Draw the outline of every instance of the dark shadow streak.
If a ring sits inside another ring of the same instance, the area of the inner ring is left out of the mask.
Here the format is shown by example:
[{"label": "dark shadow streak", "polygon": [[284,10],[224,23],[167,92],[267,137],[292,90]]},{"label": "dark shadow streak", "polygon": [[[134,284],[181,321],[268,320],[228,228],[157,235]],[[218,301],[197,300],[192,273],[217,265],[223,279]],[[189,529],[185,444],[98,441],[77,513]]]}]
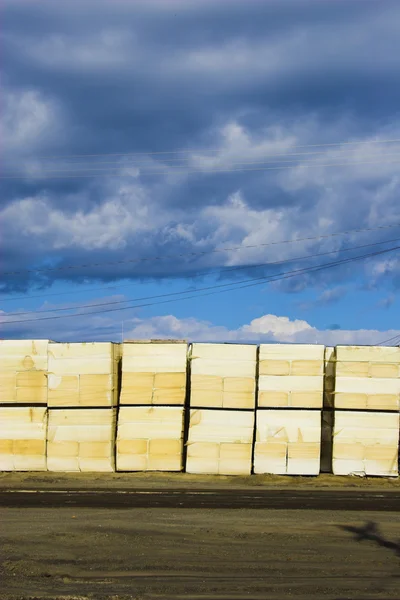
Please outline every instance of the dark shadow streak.
[{"label": "dark shadow streak", "polygon": [[354,534],[356,541],[361,542],[365,540],[372,541],[376,543],[381,547],[383,547],[392,551],[400,558],[400,542],[393,542],[385,539],[383,535],[380,532],[378,527],[376,523],[369,521],[363,527],[359,527],[343,525],[338,527],[344,530]]}]

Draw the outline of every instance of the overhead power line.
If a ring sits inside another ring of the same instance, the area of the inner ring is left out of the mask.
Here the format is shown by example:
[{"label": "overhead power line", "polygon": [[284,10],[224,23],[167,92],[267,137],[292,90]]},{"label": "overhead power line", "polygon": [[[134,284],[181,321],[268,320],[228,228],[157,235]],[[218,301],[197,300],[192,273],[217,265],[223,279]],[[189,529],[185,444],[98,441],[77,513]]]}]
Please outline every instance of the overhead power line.
[{"label": "overhead power line", "polygon": [[14,271],[5,271],[1,275],[17,275],[26,273],[41,272],[48,272],[97,267],[153,261],[168,260],[170,259],[185,258],[196,256],[202,256],[215,253],[221,253],[272,246],[276,245],[287,244],[324,239],[346,235],[368,232],[400,227],[400,222],[394,224],[384,225],[371,228],[366,228],[349,230],[342,232],[312,236],[287,240],[283,240],[259,244],[244,245],[231,247],[218,248],[206,251],[188,252],[166,255],[143,257],[135,259],[128,259],[117,261],[103,261],[96,263],[89,263],[69,265],[54,267],[48,267],[29,269],[25,269]]},{"label": "overhead power line", "polygon": [[[198,294],[165,300],[158,302],[152,302],[125,307],[121,307],[89,312],[77,313],[70,315],[58,315],[54,316],[20,320],[2,321],[2,325],[43,321],[48,320],[54,320],[87,316],[140,308],[184,300],[193,299],[200,297],[212,295],[265,284],[304,274],[311,273],[331,268],[340,265],[399,250],[400,246],[396,246],[389,249],[379,251],[333,262],[306,268],[294,270],[267,277],[258,278],[251,283],[245,283],[244,285],[230,284],[225,284],[231,288],[216,291],[211,291],[204,294]],[[212,286],[213,290],[222,286]],[[181,292],[181,294],[186,294],[189,292]],[[170,294],[166,294],[164,297]]]},{"label": "overhead power line", "polygon": [[[334,156],[326,152],[319,152],[269,155],[272,159],[279,159],[276,163],[269,160],[248,161],[225,157],[224,165],[209,166],[205,165],[189,163],[176,165],[168,163],[164,161],[160,164],[163,168],[167,167],[171,171],[184,168],[186,170],[190,169],[198,171],[206,170],[212,172],[215,170],[230,168],[239,166],[266,165],[283,165],[287,164],[296,165],[314,165],[319,166],[318,159],[326,157],[329,161],[335,160],[352,159],[357,158],[354,154]],[[129,168],[140,168],[143,173],[149,172],[145,169],[155,169],[155,164],[131,162],[115,162],[93,161],[89,163],[83,164],[78,162],[72,163],[63,163],[71,166],[66,169],[62,168],[54,169],[50,168],[58,165],[37,165],[37,168],[46,174],[51,173],[74,173],[78,174],[95,171],[109,172]],[[399,148],[397,148],[395,153],[364,154],[361,158],[366,159],[388,157],[399,157]],[[287,160],[280,160],[292,156],[307,156],[309,155],[317,155],[317,157],[304,159],[301,163],[299,158]],[[170,161],[187,161],[190,159],[167,159]],[[103,167],[98,168],[98,165],[111,165],[111,167]],[[334,166],[336,163],[330,162],[330,166]],[[43,173],[39,172],[36,174],[38,177]],[[35,173],[30,173],[26,174],[35,176]],[[72,167],[79,169],[74,171]],[[4,174],[2,178],[7,178]]]},{"label": "overhead power line", "polygon": [[[104,303],[98,303],[56,308],[38,311],[33,311],[8,313],[6,317],[13,316],[20,316],[32,314],[39,314],[57,312],[62,312],[71,310],[84,309],[95,307],[110,305],[122,304],[135,301],[154,299],[167,296],[172,296],[184,293],[190,293],[194,290],[184,291],[145,297],[114,301],[108,301]],[[337,253],[338,250],[331,251],[309,255],[284,259],[276,261],[251,265],[244,265],[233,267],[222,267],[217,270],[223,273],[239,270],[259,268],[278,265],[297,261],[317,258]],[[361,245],[348,248],[343,248],[338,252],[346,252],[400,241],[400,237],[399,238],[368,244]],[[254,279],[241,281],[198,288],[195,291],[200,291],[230,286],[250,281],[254,281]],[[264,276],[256,279],[262,279],[266,276]]]},{"label": "overhead power line", "polygon": [[[295,164],[288,166],[261,167],[243,168],[229,168],[209,169],[200,167],[194,168],[166,170],[148,171],[143,172],[144,175],[166,175],[174,173],[183,174],[210,174],[242,172],[256,172],[295,169],[323,168],[336,167],[341,167],[363,165],[394,164],[400,162],[400,158],[394,160],[372,161],[360,161],[340,163],[335,163]],[[29,174],[13,176],[0,176],[0,180],[9,180],[32,179],[42,180],[51,179],[58,179],[108,177],[136,177],[136,174],[124,173],[120,173],[116,174],[100,169],[101,173],[91,174],[74,174],[52,175]],[[122,167],[117,170],[128,169],[130,167]]]},{"label": "overhead power line", "polygon": [[[143,155],[147,156],[162,155],[169,155],[193,153],[208,153],[221,152],[222,147],[206,149],[205,148],[189,149],[181,149],[177,150],[141,152],[137,151],[128,153],[102,153],[86,154],[48,155],[36,156],[35,159],[49,159],[72,158],[97,157],[100,156],[136,156]],[[295,145],[290,147],[291,150],[301,148],[318,148],[327,147],[350,146],[355,146],[369,144],[385,144],[400,143],[400,139],[388,139],[384,140],[372,139],[360,140],[344,141],[331,143]],[[268,140],[272,143],[284,143],[286,140]]]}]

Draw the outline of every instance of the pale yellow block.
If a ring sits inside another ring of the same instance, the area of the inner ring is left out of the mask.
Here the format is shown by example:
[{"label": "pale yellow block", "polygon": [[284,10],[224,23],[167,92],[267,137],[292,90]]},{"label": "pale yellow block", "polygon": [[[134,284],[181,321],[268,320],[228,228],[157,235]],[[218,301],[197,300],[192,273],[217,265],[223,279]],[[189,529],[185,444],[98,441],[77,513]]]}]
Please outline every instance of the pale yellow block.
[{"label": "pale yellow block", "polygon": [[13,439],[13,454],[28,455],[45,455],[46,448],[46,444],[45,440],[33,439]]},{"label": "pale yellow block", "polygon": [[316,442],[312,443],[307,443],[304,442],[300,443],[288,443],[288,459],[310,459],[319,461],[320,455],[320,443]]},{"label": "pale yellow block", "polygon": [[222,344],[214,343],[210,344],[206,343],[193,343],[191,349],[191,355],[193,359],[214,360],[224,360],[229,362],[234,361],[252,362],[256,360],[257,346],[253,345],[239,344]]},{"label": "pale yellow block", "polygon": [[365,450],[364,457],[366,460],[387,461],[391,463],[397,463],[398,457],[398,449],[392,446],[387,446],[377,444],[373,446],[365,446]]},{"label": "pale yellow block", "polygon": [[0,340],[0,363],[3,371],[17,371],[30,370],[47,371],[48,361],[47,349],[48,347],[48,340]]},{"label": "pale yellow block", "polygon": [[222,408],[243,409],[253,409],[255,406],[255,396],[254,392],[228,392],[224,391],[222,398]]},{"label": "pale yellow block", "polygon": [[148,457],[146,470],[153,471],[181,471],[182,467],[182,459],[180,454],[174,455],[176,456],[170,455],[165,456],[153,455],[150,454]]},{"label": "pale yellow block", "polygon": [[378,346],[336,346],[336,353],[337,361],[353,361],[372,362],[395,363],[400,364],[400,348],[396,347]]},{"label": "pale yellow block", "polygon": [[292,392],[290,395],[290,406],[297,408],[322,408],[323,402],[323,397],[322,393],[318,392]]},{"label": "pale yellow block", "polygon": [[222,408],[223,405],[224,395],[223,391],[214,391],[192,390],[190,397],[190,403],[191,407],[208,408]]},{"label": "pale yellow block", "polygon": [[182,440],[160,439],[150,439],[149,444],[149,454],[152,455],[168,456],[169,455],[180,455],[182,452]]},{"label": "pale yellow block", "polygon": [[214,458],[216,459],[210,458],[196,457],[188,456],[186,466],[186,472],[193,474],[219,474],[219,458]]},{"label": "pale yellow block", "polygon": [[13,459],[13,470],[26,472],[29,471],[46,471],[46,457],[44,453],[43,454],[25,455],[14,454]]},{"label": "pale yellow block", "polygon": [[290,374],[294,376],[322,376],[323,374],[324,364],[322,359],[320,360],[293,360],[291,364],[291,369]]},{"label": "pale yellow block", "polygon": [[47,441],[47,456],[54,457],[78,457],[79,453],[79,443],[75,442],[53,442]]},{"label": "pale yellow block", "polygon": [[80,470],[79,458],[74,456],[58,456],[57,454],[53,455],[47,454],[47,470],[53,472],[79,472]]},{"label": "pale yellow block", "polygon": [[364,460],[359,460],[351,458],[345,459],[339,459],[333,458],[332,465],[332,470],[334,475],[357,475],[364,476],[366,475],[365,468]]},{"label": "pale yellow block", "polygon": [[187,456],[191,458],[212,459],[219,460],[220,445],[219,443],[203,442],[196,442],[194,443],[189,443],[187,447]]},{"label": "pale yellow block", "polygon": [[111,442],[81,442],[79,445],[79,458],[90,458],[95,459],[108,458],[112,456],[113,450]]},{"label": "pale yellow block", "polygon": [[174,405],[183,406],[185,402],[185,397],[186,393],[184,388],[161,388],[153,390],[152,404],[157,405]]},{"label": "pale yellow block", "polygon": [[48,379],[48,388],[49,394],[54,391],[61,392],[79,392],[79,375],[69,376],[58,376],[53,374],[49,374]]},{"label": "pale yellow block", "polygon": [[218,467],[218,474],[223,475],[250,475],[251,469],[251,463],[249,459],[220,459]]},{"label": "pale yellow block", "polygon": [[82,472],[114,472],[114,457],[104,458],[89,458],[79,457],[79,470]]},{"label": "pale yellow block", "polygon": [[261,360],[259,363],[259,376],[268,375],[282,376],[290,374],[290,361],[280,360]]},{"label": "pale yellow block", "polygon": [[191,379],[191,389],[192,393],[201,391],[208,392],[222,392],[224,388],[224,380],[222,376],[208,375],[200,375],[192,374]]},{"label": "pale yellow block", "polygon": [[250,461],[252,453],[252,444],[232,443],[221,443],[220,448],[220,461],[227,460]]},{"label": "pale yellow block", "polygon": [[16,387],[16,403],[37,404],[47,404],[47,387],[34,387],[30,388],[26,387]]},{"label": "pale yellow block", "polygon": [[252,443],[254,422],[254,411],[242,411],[212,410],[202,409],[194,410],[190,410],[189,434],[188,443],[197,442],[229,442]]},{"label": "pale yellow block", "polygon": [[273,392],[259,391],[258,398],[258,407],[263,408],[270,408],[289,407],[289,394],[284,392]]},{"label": "pale yellow block", "polygon": [[21,372],[16,372],[16,387],[37,388],[46,388],[47,384],[47,376],[45,372],[41,371],[25,371]]},{"label": "pale yellow block", "polygon": [[383,394],[381,393],[400,395],[400,379],[386,378],[354,377],[336,377],[336,387],[335,385],[336,392],[347,393],[361,393],[370,395],[377,394]]},{"label": "pale yellow block", "polygon": [[13,444],[14,440],[10,439],[0,439],[0,454],[12,454],[13,452]]},{"label": "pale yellow block", "polygon": [[319,475],[320,471],[320,461],[319,457],[317,458],[289,458],[287,464],[286,475],[302,475],[315,476]]},{"label": "pale yellow block", "polygon": [[396,461],[386,460],[364,460],[366,474],[370,476],[393,477],[398,477],[398,469]]},{"label": "pale yellow block", "polygon": [[259,378],[259,391],[300,392],[318,392],[322,394],[323,390],[323,375],[318,376],[308,375],[298,376],[291,375],[286,377],[282,376],[263,376]]},{"label": "pale yellow block", "polygon": [[117,442],[117,452],[120,454],[147,455],[148,449],[148,439],[119,439]]},{"label": "pale yellow block", "polygon": [[364,394],[350,393],[345,393],[335,392],[335,409],[366,409],[368,402],[368,395]]},{"label": "pale yellow block", "polygon": [[116,458],[116,465],[117,471],[146,471],[148,462],[147,455],[138,454],[130,453],[122,453],[118,452]]},{"label": "pale yellow block", "polygon": [[320,411],[315,411],[295,409],[272,409],[268,410],[257,410],[256,437],[257,441],[266,442],[275,439],[279,441],[294,442],[320,442],[321,438],[321,415]]},{"label": "pale yellow block", "polygon": [[73,390],[68,391],[56,389],[54,390],[48,390],[48,405],[50,408],[59,407],[74,407],[79,406],[80,400],[79,390],[71,391]]},{"label": "pale yellow block", "polygon": [[388,410],[395,411],[399,410],[400,406],[400,397],[397,395],[383,394],[379,395],[378,394],[374,395],[369,395],[367,399],[367,404],[366,408],[372,410]]},{"label": "pale yellow block", "polygon": [[250,394],[254,393],[255,389],[255,378],[237,377],[227,377],[223,379],[223,388],[224,392],[246,393]]},{"label": "pale yellow block", "polygon": [[383,378],[399,378],[399,364],[372,363],[370,363],[369,368],[369,373],[370,377]]},{"label": "pale yellow block", "polygon": [[365,455],[365,447],[361,442],[355,443],[335,442],[333,449],[333,458],[338,459],[347,460],[345,459],[363,460]]},{"label": "pale yellow block", "polygon": [[261,344],[259,350],[259,357],[260,361],[265,360],[279,359],[288,361],[297,360],[311,360],[322,361],[324,360],[325,348],[323,345],[309,344]]},{"label": "pale yellow block", "polygon": [[255,456],[263,455],[262,456],[274,459],[286,459],[288,446],[286,442],[277,442],[273,440],[267,442],[256,442],[255,447]]},{"label": "pale yellow block", "polygon": [[10,454],[4,454],[0,453],[0,471],[13,471],[15,470],[14,461],[14,457]]},{"label": "pale yellow block", "polygon": [[348,377],[352,376],[357,377],[369,377],[370,371],[370,366],[368,362],[357,362],[353,361],[343,362],[338,361],[336,364],[336,377]]},{"label": "pale yellow block", "polygon": [[178,373],[159,373],[161,372],[155,374],[154,383],[154,388],[166,389],[181,389],[183,392],[186,388],[186,372]]},{"label": "pale yellow block", "polygon": [[132,389],[136,391],[143,390],[148,391],[149,389],[152,390],[154,386],[154,379],[155,375],[153,372],[139,373],[135,373],[131,372],[123,371],[122,378],[122,387],[126,389]]},{"label": "pale yellow block", "polygon": [[83,374],[85,373],[79,375],[79,384],[81,390],[90,389],[110,390],[113,386],[113,378],[112,374]]},{"label": "pale yellow block", "polygon": [[146,389],[135,390],[132,388],[122,388],[120,399],[120,405],[151,405],[153,397],[153,388],[145,390]]}]

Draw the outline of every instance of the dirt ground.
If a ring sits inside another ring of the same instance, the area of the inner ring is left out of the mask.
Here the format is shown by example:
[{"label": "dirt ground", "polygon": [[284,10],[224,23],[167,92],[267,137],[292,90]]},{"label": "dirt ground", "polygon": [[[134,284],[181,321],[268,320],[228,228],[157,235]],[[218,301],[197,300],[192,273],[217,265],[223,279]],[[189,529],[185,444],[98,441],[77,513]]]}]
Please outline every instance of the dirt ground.
[{"label": "dirt ground", "polygon": [[328,489],[349,490],[353,489],[400,490],[400,478],[360,477],[347,477],[322,474],[316,477],[267,475],[235,476],[193,475],[185,473],[112,473],[97,474],[87,473],[55,473],[51,472],[35,473],[8,473],[2,472],[0,476],[0,489],[88,489],[92,488],[101,489],[169,488],[188,489],[194,488],[209,489],[249,489],[262,487],[266,489],[278,488],[291,489]]},{"label": "dirt ground", "polygon": [[[273,476],[223,477],[152,473],[107,474],[3,473],[0,477],[0,495],[4,501],[0,511],[0,600],[56,599],[61,600],[176,600],[277,600],[283,598],[341,600],[348,598],[367,599],[400,598],[400,485],[398,479],[336,477],[329,475],[314,477],[285,477]],[[198,489],[204,492],[214,508],[197,508]],[[128,494],[139,494],[136,501],[122,508],[120,502]],[[240,501],[236,508],[221,508],[229,497]],[[265,509],[263,496],[276,499]],[[302,510],[298,510],[296,496],[301,498]],[[83,500],[76,502],[77,493]],[[290,504],[292,496],[297,504]]]},{"label": "dirt ground", "polygon": [[161,509],[77,509],[73,507],[56,509],[0,508],[0,574],[2,585],[0,596],[1,600],[34,598],[137,599],[248,600],[290,598],[301,600],[323,597],[328,600],[350,598],[400,598],[400,513],[384,513],[281,510]]}]

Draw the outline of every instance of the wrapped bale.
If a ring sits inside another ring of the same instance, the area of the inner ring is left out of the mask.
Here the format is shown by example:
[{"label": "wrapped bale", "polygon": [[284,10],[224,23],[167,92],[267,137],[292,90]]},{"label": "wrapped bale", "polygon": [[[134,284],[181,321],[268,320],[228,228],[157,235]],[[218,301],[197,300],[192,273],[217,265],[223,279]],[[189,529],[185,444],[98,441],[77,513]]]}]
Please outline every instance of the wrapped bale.
[{"label": "wrapped bale", "polygon": [[182,471],[184,415],[184,409],[180,407],[160,406],[134,407],[122,406],[119,411],[117,437],[117,470],[122,471]]},{"label": "wrapped bale", "polygon": [[396,347],[350,346],[337,346],[336,352],[335,403],[335,409],[390,411],[398,411],[400,407],[399,401],[400,397],[400,348]]},{"label": "wrapped bale", "polygon": [[399,414],[395,412],[384,413],[363,411],[337,411],[334,418],[333,449],[333,474],[338,475],[345,475],[398,476],[399,418]]},{"label": "wrapped bale", "polygon": [[254,411],[247,411],[192,409],[190,413],[189,435],[187,445],[187,457],[186,472],[191,473],[235,475],[250,475],[252,465],[252,447],[254,428]]},{"label": "wrapped bale", "polygon": [[192,408],[219,408],[242,409],[254,409],[255,405],[256,373],[256,367],[257,347],[253,345],[225,344],[212,344],[194,343],[191,348],[191,383],[190,404]]},{"label": "wrapped bale", "polygon": [[259,351],[258,408],[300,408],[321,409],[323,404],[324,378],[324,356],[325,350],[324,346],[316,345],[262,344]]},{"label": "wrapped bale", "polygon": [[48,349],[49,356],[48,365],[48,407],[105,407],[116,406],[118,402],[118,385],[119,375],[118,371],[121,353],[119,344],[106,343],[50,343]]},{"label": "wrapped bale", "polygon": [[10,407],[0,407],[0,471],[42,471],[46,470],[46,439],[47,409],[44,407]]},{"label": "wrapped bale", "polygon": [[286,409],[257,410],[256,438],[254,456],[254,473],[266,473],[300,475],[318,475],[320,470],[321,416],[319,411],[298,410]]},{"label": "wrapped bale", "polygon": [[98,472],[109,472],[115,470],[115,459],[114,455],[116,422],[116,408],[110,408],[88,409],[72,408],[66,409],[49,409],[49,414],[47,438],[47,467],[49,471],[75,471]]},{"label": "wrapped bale", "polygon": [[35,405],[47,403],[47,370],[48,358],[47,354],[48,340],[0,340],[0,404],[22,404]]},{"label": "wrapped bale", "polygon": [[187,360],[187,342],[139,341],[137,342],[124,342],[123,347],[122,370],[122,385],[120,401],[120,405],[173,405],[184,406],[186,396]]}]

